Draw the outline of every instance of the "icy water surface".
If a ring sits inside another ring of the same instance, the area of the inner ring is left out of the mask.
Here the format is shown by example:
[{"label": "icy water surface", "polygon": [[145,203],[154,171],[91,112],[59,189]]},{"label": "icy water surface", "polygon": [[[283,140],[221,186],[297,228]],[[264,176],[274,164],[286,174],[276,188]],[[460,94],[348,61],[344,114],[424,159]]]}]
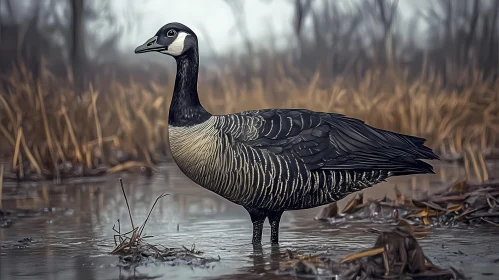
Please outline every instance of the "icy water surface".
[{"label": "icy water surface", "polygon": [[[155,236],[148,242],[157,243],[170,247],[190,246],[194,244],[209,257],[220,257],[221,261],[203,268],[186,266],[148,265],[130,271],[117,266],[119,257],[108,254],[114,247],[112,225],[120,218],[122,228],[130,228],[129,218],[117,177],[100,178],[92,182],[81,183],[71,182],[58,186],[44,184],[4,185],[3,208],[8,209],[45,209],[45,213],[25,213],[30,217],[18,218],[10,228],[0,228],[0,279],[209,279],[287,279],[291,276],[276,275],[287,248],[302,254],[325,253],[339,259],[348,254],[372,247],[377,236],[364,233],[365,229],[382,225],[332,225],[313,220],[319,209],[287,212],[283,215],[281,226],[281,243],[279,248],[271,248],[269,244],[270,232],[268,224],[264,229],[263,250],[254,250],[250,243],[251,237],[251,223],[244,209],[194,185],[173,164],[161,167],[161,173],[150,178],[122,175],[136,224],[142,222],[156,197],[165,191],[171,194],[158,203],[146,228],[147,235]],[[436,264],[444,267],[453,266],[474,279],[499,279],[499,229],[491,226],[485,226],[478,229],[437,228],[432,230],[427,238],[420,241],[426,254]],[[436,169],[438,175],[396,178],[365,192],[369,196],[384,196],[386,192],[391,196],[395,184],[409,194],[417,188],[433,188],[440,185],[442,180],[449,182],[463,176],[463,170],[454,166],[441,166]],[[498,170],[496,165],[492,170]]]}]

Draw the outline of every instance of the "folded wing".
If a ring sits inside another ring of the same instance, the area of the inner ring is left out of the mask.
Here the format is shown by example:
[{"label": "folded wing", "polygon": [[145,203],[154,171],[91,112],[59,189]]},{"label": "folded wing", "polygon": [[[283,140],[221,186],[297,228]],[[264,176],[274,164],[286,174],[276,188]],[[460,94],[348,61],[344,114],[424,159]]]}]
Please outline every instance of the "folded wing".
[{"label": "folded wing", "polygon": [[351,118],[338,114],[314,112],[307,110],[272,110],[249,111],[233,115],[236,119],[241,117],[245,125],[239,127],[238,131],[234,135],[234,140],[254,148],[267,150],[276,154],[302,161],[309,170],[321,169],[356,170],[388,170],[393,175],[400,175],[420,173],[433,173],[432,166],[426,163],[420,159],[438,159],[431,149],[423,145],[426,139],[396,133],[374,128],[357,119]]}]

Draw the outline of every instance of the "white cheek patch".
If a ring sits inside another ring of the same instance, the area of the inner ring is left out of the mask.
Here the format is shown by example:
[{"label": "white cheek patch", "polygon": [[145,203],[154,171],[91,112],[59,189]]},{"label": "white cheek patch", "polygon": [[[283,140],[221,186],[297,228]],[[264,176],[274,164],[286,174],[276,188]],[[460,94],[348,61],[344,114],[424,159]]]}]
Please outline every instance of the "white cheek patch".
[{"label": "white cheek patch", "polygon": [[173,56],[177,56],[181,55],[184,49],[184,42],[187,35],[190,35],[187,33],[183,32],[179,32],[176,39],[169,45],[167,50],[160,51],[163,53],[168,54],[169,54]]}]

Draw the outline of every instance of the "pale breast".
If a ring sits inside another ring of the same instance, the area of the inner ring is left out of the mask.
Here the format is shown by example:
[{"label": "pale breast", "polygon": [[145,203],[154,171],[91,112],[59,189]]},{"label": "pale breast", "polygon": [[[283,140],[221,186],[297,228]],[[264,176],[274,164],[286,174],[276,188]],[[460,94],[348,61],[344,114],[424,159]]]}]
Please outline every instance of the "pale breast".
[{"label": "pale breast", "polygon": [[263,194],[264,185],[270,185],[275,180],[274,175],[278,173],[273,171],[270,167],[271,161],[261,153],[251,155],[253,162],[248,159],[248,153],[256,153],[247,149],[243,150],[242,145],[234,142],[229,133],[222,133],[216,127],[216,118],[212,117],[204,123],[187,127],[169,127],[169,139],[172,156],[175,162],[186,176],[201,186],[214,192],[237,204],[250,205],[254,199],[256,192]]},{"label": "pale breast", "polygon": [[173,159],[182,171],[191,179],[201,185],[200,179],[207,174],[210,162],[215,161],[218,148],[217,145],[216,131],[213,125],[213,120],[210,119],[205,122],[197,125],[186,127],[179,127],[169,126],[169,143]]}]

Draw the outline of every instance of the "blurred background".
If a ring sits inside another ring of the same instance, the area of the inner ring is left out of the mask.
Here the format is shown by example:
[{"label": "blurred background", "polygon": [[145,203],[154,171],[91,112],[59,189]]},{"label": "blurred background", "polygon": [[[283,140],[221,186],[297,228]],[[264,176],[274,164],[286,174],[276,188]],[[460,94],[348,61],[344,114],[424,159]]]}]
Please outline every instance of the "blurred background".
[{"label": "blurred background", "polygon": [[[164,274],[181,279],[194,275],[212,276],[236,273],[248,274],[275,273],[270,254],[261,259],[251,257],[251,224],[244,209],[198,186],[184,176],[170,159],[168,143],[168,114],[176,70],[175,59],[156,53],[136,55],[133,50],[155,34],[164,24],[175,21],[186,24],[198,34],[200,53],[199,95],[202,103],[213,115],[263,108],[299,108],[340,113],[359,118],[376,127],[427,138],[428,144],[442,157],[442,162],[433,162],[437,174],[397,177],[362,192],[364,199],[387,196],[398,199],[398,189],[409,199],[425,193],[430,197],[456,180],[486,181],[499,172],[499,0],[91,0],[0,0],[0,248],[0,279],[118,279],[139,279],[124,276],[115,256],[107,254],[113,250],[113,224],[121,220],[122,229],[131,228],[127,206],[129,200],[135,221],[144,221],[154,200],[166,190],[170,195],[158,202],[147,228],[147,233],[156,236],[153,241],[167,246],[196,245],[210,256],[222,255],[223,265],[207,270],[193,270],[180,266],[148,266],[139,268],[148,275]],[[311,255],[330,248],[336,257],[370,247],[374,237],[357,228],[314,221],[318,209],[285,212],[281,224],[283,245]],[[497,232],[445,230],[421,241],[425,251],[435,258],[437,265],[458,267],[482,280],[488,267],[497,275],[497,256],[489,246],[497,244]],[[353,194],[338,203],[340,209],[356,200],[357,194]],[[124,179],[124,192],[120,188],[118,176]],[[97,178],[74,178],[110,174]],[[269,237],[269,229],[266,224],[264,236]],[[224,242],[214,242],[215,236]]]},{"label": "blurred background", "polygon": [[148,172],[155,164],[168,161],[167,128],[168,109],[175,76],[175,61],[159,54],[134,55],[133,49],[155,34],[162,25],[174,21],[183,22],[198,34],[201,57],[199,88],[201,101],[210,112],[220,114],[260,108],[301,108],[346,114],[381,128],[424,137],[444,160],[461,162],[482,181],[488,178],[485,165],[487,159],[498,158],[499,133],[499,0],[434,0],[430,1],[390,0],[211,0],[170,1],[166,0],[0,0],[0,162],[4,161],[4,178],[18,180],[59,179],[69,177],[129,171]]}]

